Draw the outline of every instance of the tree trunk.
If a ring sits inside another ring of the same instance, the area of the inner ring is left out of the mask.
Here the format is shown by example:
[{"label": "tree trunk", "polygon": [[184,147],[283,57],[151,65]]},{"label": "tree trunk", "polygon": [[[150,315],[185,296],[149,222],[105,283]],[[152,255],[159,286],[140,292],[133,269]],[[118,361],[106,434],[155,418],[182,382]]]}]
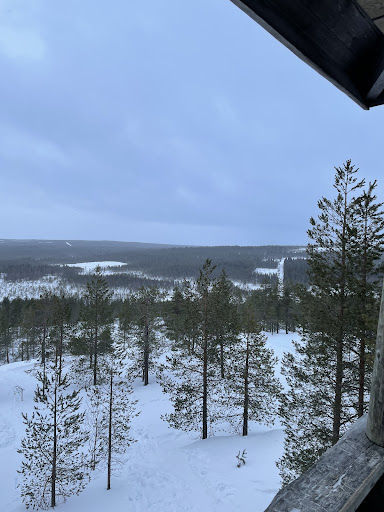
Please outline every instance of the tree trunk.
[{"label": "tree trunk", "polygon": [[207,297],[205,293],[204,300],[204,309],[203,342],[203,412],[203,424],[202,439],[207,439],[208,408],[207,404],[208,392],[208,384],[207,380],[208,366],[208,331],[207,333],[208,310]]},{"label": "tree trunk", "polygon": [[364,217],[364,234],[363,251],[362,274],[362,282],[363,288],[361,293],[362,301],[361,310],[362,308],[363,322],[363,329],[361,333],[361,337],[359,347],[359,379],[358,402],[358,417],[361,417],[364,413],[364,404],[365,379],[366,359],[365,355],[366,347],[366,323],[367,307],[367,255],[368,243],[367,239],[368,221],[367,216]]},{"label": "tree trunk", "polygon": [[343,223],[342,234],[341,257],[340,302],[339,323],[339,332],[338,339],[336,339],[336,364],[335,387],[335,394],[333,414],[332,444],[336,444],[340,437],[341,414],[342,398],[343,368],[343,357],[344,333],[345,329],[344,322],[344,317],[346,282],[346,240],[347,218],[347,189],[345,189],[344,196],[344,204]]},{"label": "tree trunk", "polygon": [[147,316],[145,320],[144,335],[144,360],[143,377],[144,385],[148,385],[149,381],[149,328]]},{"label": "tree trunk", "polygon": [[365,340],[364,338],[360,340],[359,369],[359,382],[358,405],[358,417],[361,417],[364,413],[364,399],[365,377]]},{"label": "tree trunk", "polygon": [[98,341],[98,327],[97,322],[95,326],[94,339],[94,351],[93,370],[93,384],[96,385],[97,383],[97,361]]},{"label": "tree trunk", "polygon": [[59,358],[59,366],[58,370],[59,374],[59,385],[61,384],[62,368],[62,360],[63,350],[64,330],[64,326],[63,323],[60,327],[60,337],[58,350],[59,352],[58,356]]},{"label": "tree trunk", "polygon": [[57,449],[57,380],[55,380],[54,403],[54,407],[53,430],[53,444],[52,463],[51,486],[51,507],[54,508],[56,504],[56,471]]},{"label": "tree trunk", "polygon": [[249,400],[249,381],[248,383],[249,375],[249,336],[247,336],[246,349],[246,358],[244,374],[244,399],[243,422],[243,436],[248,436],[248,422]]},{"label": "tree trunk", "polygon": [[223,380],[225,376],[224,365],[224,348],[222,338],[220,341],[220,355],[221,373],[221,377]]},{"label": "tree trunk", "polygon": [[113,372],[111,368],[110,379],[110,389],[109,412],[109,418],[108,441],[108,468],[107,473],[108,471],[107,480],[107,490],[110,490],[111,486],[110,484],[111,480],[111,464],[112,442],[112,419],[113,397]]},{"label": "tree trunk", "polygon": [[333,412],[333,421],[332,440],[332,444],[336,444],[340,437],[341,413],[342,391],[343,369],[343,339],[337,340],[336,355],[336,364],[335,387],[335,394]]}]

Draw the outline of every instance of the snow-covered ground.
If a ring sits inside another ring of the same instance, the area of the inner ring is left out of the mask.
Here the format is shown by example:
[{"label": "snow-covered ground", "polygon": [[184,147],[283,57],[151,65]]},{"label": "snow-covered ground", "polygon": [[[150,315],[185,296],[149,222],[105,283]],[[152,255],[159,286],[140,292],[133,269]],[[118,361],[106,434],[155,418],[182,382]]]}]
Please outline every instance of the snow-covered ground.
[{"label": "snow-covered ground", "polygon": [[66,266],[71,267],[77,267],[82,268],[83,273],[86,274],[92,274],[98,266],[103,270],[103,273],[106,273],[108,267],[120,267],[126,265],[126,263],[113,261],[101,261],[97,262],[82,262],[78,263],[66,264]]},{"label": "snow-covered ground", "polygon": [[[96,471],[89,486],[78,496],[71,497],[66,503],[58,506],[56,510],[71,512],[103,512],[109,510],[119,512],[263,512],[281,485],[275,462],[283,452],[283,432],[278,423],[272,428],[251,423],[249,437],[221,435],[200,441],[197,433],[186,433],[172,429],[159,416],[171,410],[170,402],[153,377],[146,388],[138,380],[134,386],[134,397],[139,400],[138,409],[142,413],[133,420],[132,433],[137,442],[129,448],[127,462],[112,478],[112,490],[106,491],[106,472]],[[24,433],[21,412],[31,412],[33,407],[33,393],[36,383],[34,377],[24,371],[32,367],[32,363],[18,363],[0,366],[0,512],[21,512],[25,510],[16,487],[21,458],[17,451]],[[280,359],[284,351],[291,351],[291,339],[297,339],[297,334],[269,335],[268,344]],[[246,466],[236,468],[236,454],[245,449],[247,453]],[[17,390],[17,385],[23,388],[23,401]]]},{"label": "snow-covered ground", "polygon": [[254,271],[255,274],[264,275],[277,275],[278,281],[278,289],[280,294],[284,293],[283,292],[284,284],[284,263],[286,258],[285,257],[277,260],[278,264],[276,268],[256,268]]},{"label": "snow-covered ground", "polygon": [[81,294],[81,287],[71,285],[66,281],[57,276],[47,276],[34,280],[29,280],[7,281],[2,277],[0,275],[0,301],[7,297],[11,300],[18,297],[25,298],[34,298],[38,299],[42,295],[47,292],[70,296]]}]

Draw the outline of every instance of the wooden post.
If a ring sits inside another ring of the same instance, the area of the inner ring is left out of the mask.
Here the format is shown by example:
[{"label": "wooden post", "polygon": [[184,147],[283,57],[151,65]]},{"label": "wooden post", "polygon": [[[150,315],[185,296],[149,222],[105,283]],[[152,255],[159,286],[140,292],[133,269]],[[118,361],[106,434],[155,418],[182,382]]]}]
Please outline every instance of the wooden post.
[{"label": "wooden post", "polygon": [[367,437],[374,443],[384,448],[384,282],[383,287],[377,333],[375,357],[374,362],[369,409],[366,431]]}]

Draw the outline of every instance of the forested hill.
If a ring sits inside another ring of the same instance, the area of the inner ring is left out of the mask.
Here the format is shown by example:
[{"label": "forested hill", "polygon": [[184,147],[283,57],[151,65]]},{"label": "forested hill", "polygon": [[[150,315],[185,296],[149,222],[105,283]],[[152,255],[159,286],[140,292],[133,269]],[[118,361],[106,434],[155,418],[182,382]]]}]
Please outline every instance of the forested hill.
[{"label": "forested hill", "polygon": [[12,239],[0,239],[0,262],[40,260],[50,263],[72,263],[83,261],[101,260],[106,259],[110,260],[112,255],[117,254],[126,254],[132,251],[152,249],[170,248],[173,245],[132,242],[108,241],[65,240]]},{"label": "forested hill", "polygon": [[[149,276],[176,279],[198,276],[199,270],[208,257],[217,266],[216,273],[224,269],[231,279],[248,282],[253,281],[255,269],[275,269],[283,258],[296,268],[298,261],[306,257],[305,248],[300,246],[210,246],[200,247],[190,246],[186,247],[155,244],[143,244],[134,242],[39,240],[0,240],[0,273],[6,274],[9,279],[35,279],[44,275],[57,272],[49,265],[56,263],[67,264],[88,261],[118,261],[127,265],[129,270],[142,272]],[[304,274],[301,265],[297,274]],[[300,276],[295,276],[293,280],[300,281]]]}]

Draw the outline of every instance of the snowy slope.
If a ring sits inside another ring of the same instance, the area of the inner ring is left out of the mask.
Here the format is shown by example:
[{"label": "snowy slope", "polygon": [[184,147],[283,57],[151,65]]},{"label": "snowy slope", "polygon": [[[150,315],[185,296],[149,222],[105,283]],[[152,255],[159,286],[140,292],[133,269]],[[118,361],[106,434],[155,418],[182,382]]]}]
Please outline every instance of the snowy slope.
[{"label": "snowy slope", "polygon": [[[160,418],[161,414],[171,411],[170,403],[153,378],[146,388],[138,380],[134,385],[134,397],[139,400],[138,409],[142,413],[133,421],[132,434],[139,441],[132,445],[128,451],[126,464],[112,478],[112,490],[106,491],[106,475],[104,471],[96,471],[90,484],[81,495],[70,498],[66,503],[58,506],[56,510],[71,512],[104,512],[108,510],[115,512],[260,512],[264,510],[280,487],[280,479],[274,462],[282,455],[283,433],[278,424],[273,428],[252,424],[250,428],[251,433],[248,437],[221,435],[200,441],[197,433],[185,433],[172,429]],[[16,487],[21,457],[16,451],[24,434],[21,412],[31,412],[33,405],[34,378],[25,372],[33,363],[17,363],[0,366],[0,512],[21,512],[25,510]],[[291,340],[298,337],[292,333],[269,336],[268,345],[275,349],[278,357],[291,348]],[[247,452],[246,466],[236,468],[236,454],[244,448]],[[15,389],[16,385],[24,388],[23,402]]]}]

